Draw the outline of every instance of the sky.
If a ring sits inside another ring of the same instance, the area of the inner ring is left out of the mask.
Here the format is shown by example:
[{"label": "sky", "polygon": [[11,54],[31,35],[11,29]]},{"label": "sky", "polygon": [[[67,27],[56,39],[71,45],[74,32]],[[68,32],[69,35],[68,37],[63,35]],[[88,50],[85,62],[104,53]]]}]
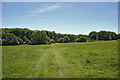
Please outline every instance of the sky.
[{"label": "sky", "polygon": [[2,0],[2,2],[119,2],[119,0]]},{"label": "sky", "polygon": [[33,30],[42,30],[55,31],[56,33],[73,34],[87,34],[92,31],[97,31],[104,30],[118,32],[118,2],[3,2],[2,5],[2,27],[5,28],[27,28]]}]

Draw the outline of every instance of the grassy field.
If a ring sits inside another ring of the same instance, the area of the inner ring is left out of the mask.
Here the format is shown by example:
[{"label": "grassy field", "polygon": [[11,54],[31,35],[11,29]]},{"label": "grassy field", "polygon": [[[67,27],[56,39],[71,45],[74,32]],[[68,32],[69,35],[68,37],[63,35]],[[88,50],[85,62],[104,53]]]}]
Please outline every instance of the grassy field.
[{"label": "grassy field", "polygon": [[2,49],[2,56],[3,72],[2,74],[3,78],[117,78],[118,76],[118,45],[117,41],[99,41],[95,42],[77,43],[59,43],[48,45],[29,45],[9,46],[3,46]]}]

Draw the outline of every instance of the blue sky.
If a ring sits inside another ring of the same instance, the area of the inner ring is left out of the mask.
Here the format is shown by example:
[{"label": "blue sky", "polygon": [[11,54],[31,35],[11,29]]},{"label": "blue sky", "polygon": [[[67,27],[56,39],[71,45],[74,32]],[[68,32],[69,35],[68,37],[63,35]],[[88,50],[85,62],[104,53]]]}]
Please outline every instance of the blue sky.
[{"label": "blue sky", "polygon": [[117,33],[118,31],[118,3],[116,2],[60,2],[62,3],[58,2],[3,2],[2,7],[2,27],[5,28],[28,28],[34,30],[45,30],[54,31],[58,33],[77,34],[87,34],[92,31],[94,30],[95,31],[106,30],[113,31]]}]

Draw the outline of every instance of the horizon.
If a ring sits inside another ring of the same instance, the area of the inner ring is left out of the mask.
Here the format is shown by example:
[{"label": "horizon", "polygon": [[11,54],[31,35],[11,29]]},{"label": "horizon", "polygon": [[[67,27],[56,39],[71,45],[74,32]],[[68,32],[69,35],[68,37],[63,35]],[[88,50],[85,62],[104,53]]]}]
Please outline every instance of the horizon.
[{"label": "horizon", "polygon": [[[2,7],[2,12],[3,16],[2,17],[3,21],[2,28],[27,28],[31,30],[40,30],[55,31],[56,33],[67,34],[73,34],[77,35],[80,34],[84,34],[86,35],[90,33],[88,32],[95,31],[97,32],[103,30],[107,31],[111,31],[117,33],[118,33],[118,3],[116,2],[61,2],[20,2],[3,2]],[[9,27],[10,26],[12,27]],[[29,27],[26,27],[27,26]]]}]

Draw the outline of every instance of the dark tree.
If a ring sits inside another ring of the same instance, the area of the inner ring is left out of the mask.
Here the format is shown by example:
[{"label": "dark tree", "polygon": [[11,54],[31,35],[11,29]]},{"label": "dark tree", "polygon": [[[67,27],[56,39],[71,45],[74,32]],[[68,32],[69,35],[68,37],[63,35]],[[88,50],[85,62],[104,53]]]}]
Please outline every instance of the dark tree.
[{"label": "dark tree", "polygon": [[86,37],[80,37],[76,39],[76,42],[86,42],[87,41]]},{"label": "dark tree", "polygon": [[64,41],[65,43],[70,42],[70,38],[68,36],[64,36]]},{"label": "dark tree", "polygon": [[102,31],[98,32],[98,40],[110,40],[111,38],[109,35],[109,33],[105,31]]},{"label": "dark tree", "polygon": [[64,43],[64,37],[63,39],[62,37],[58,39],[58,43]]},{"label": "dark tree", "polygon": [[96,40],[97,38],[97,32],[95,31],[93,31],[89,33],[89,38],[93,40]]}]

